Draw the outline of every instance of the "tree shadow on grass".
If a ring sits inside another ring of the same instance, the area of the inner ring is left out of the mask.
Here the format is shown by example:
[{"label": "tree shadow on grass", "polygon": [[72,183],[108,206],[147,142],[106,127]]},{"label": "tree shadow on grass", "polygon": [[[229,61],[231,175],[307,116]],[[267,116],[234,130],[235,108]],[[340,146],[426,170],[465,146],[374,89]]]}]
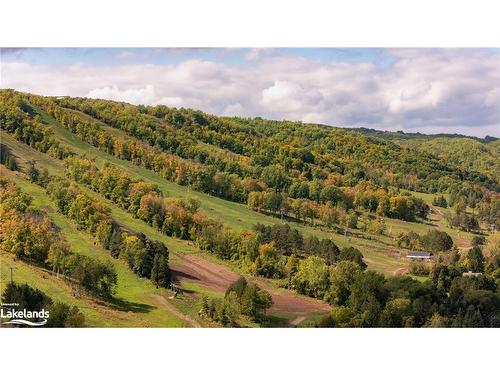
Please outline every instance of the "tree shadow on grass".
[{"label": "tree shadow on grass", "polygon": [[123,299],[115,297],[108,301],[108,306],[114,309],[125,312],[143,313],[147,313],[151,311],[157,307],[146,304],[127,301]]},{"label": "tree shadow on grass", "polygon": [[198,281],[199,279],[198,277],[191,275],[185,272],[179,270],[171,269],[172,279],[175,282],[179,283],[183,280],[181,279],[186,279],[190,281]]}]

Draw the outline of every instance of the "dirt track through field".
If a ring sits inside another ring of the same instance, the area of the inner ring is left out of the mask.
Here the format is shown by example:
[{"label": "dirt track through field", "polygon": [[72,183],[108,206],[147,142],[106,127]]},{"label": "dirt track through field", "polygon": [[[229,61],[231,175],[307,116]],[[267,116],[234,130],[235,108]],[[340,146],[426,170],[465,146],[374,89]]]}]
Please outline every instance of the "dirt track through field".
[{"label": "dirt track through field", "polygon": [[[184,280],[196,283],[204,286],[209,289],[220,292],[224,292],[239,276],[239,275],[223,266],[216,264],[210,262],[197,256],[190,254],[185,255],[177,254],[181,258],[170,266],[173,273],[174,281],[179,282]],[[327,312],[331,309],[327,303],[307,297],[298,295],[294,292],[283,289],[277,290],[269,286],[266,281],[256,279],[248,278],[248,280],[258,285],[261,289],[266,290],[271,294],[274,304],[268,311],[271,312],[287,313],[295,315],[300,315],[294,317],[291,323],[300,322],[306,318],[301,315],[317,312]]]},{"label": "dirt track through field", "polygon": [[404,275],[407,271],[407,267],[402,267],[400,268],[399,268],[393,272],[393,275]]},{"label": "dirt track through field", "polygon": [[162,296],[155,294],[150,295],[167,310],[176,316],[180,319],[185,321],[189,323],[192,327],[198,328],[201,327],[200,324],[186,314],[183,314],[176,309]]},{"label": "dirt track through field", "polygon": [[[443,222],[444,216],[441,210],[440,211],[437,207],[433,207],[434,212],[435,210],[434,218],[437,222],[437,225],[440,231],[446,231]],[[470,247],[470,242],[458,236],[454,238],[455,242],[457,246],[458,247],[463,249],[466,248]]]}]

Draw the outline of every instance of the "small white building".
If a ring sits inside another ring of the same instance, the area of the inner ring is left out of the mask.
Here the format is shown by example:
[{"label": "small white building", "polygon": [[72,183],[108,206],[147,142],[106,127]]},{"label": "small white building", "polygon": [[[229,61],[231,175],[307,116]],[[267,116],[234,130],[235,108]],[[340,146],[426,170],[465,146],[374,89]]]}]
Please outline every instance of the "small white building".
[{"label": "small white building", "polygon": [[475,272],[469,271],[468,272],[464,272],[462,276],[471,277],[476,277],[481,275],[483,274],[479,272]]},{"label": "small white building", "polygon": [[428,252],[414,251],[410,251],[406,256],[406,258],[412,259],[425,260],[432,260],[433,258],[432,253]]}]

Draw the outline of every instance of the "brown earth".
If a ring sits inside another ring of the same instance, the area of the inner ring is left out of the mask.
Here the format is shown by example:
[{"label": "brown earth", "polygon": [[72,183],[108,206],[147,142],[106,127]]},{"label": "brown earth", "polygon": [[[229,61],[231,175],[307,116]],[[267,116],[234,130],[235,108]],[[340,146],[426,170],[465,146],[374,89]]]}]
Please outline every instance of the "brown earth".
[{"label": "brown earth", "polygon": [[[170,265],[173,275],[174,281],[179,283],[184,280],[196,283],[204,286],[209,289],[220,292],[224,292],[240,275],[220,265],[212,263],[193,254],[177,254],[180,258]],[[268,281],[246,277],[252,282],[256,284],[262,289],[267,291],[271,294],[274,304],[268,311],[273,312],[286,313],[295,315],[291,323],[300,322],[305,318],[301,315],[317,312],[328,312],[332,308],[325,302],[304,296],[301,296],[291,291],[283,289],[276,290],[276,287],[270,286]]]}]

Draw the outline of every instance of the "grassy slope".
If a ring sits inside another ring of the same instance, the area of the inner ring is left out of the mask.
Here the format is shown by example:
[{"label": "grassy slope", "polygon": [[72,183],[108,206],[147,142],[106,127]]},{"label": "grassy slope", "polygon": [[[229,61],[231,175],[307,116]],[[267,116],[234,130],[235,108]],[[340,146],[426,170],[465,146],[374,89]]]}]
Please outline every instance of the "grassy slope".
[{"label": "grassy slope", "polygon": [[[112,204],[109,200],[105,199],[98,194],[80,185],[81,189],[85,190],[88,194],[97,198],[106,206],[111,210],[111,216],[121,224],[134,230],[139,231],[151,238],[164,242],[170,248],[170,261],[171,265],[175,265],[179,262],[183,262],[180,258],[181,253],[190,253],[207,260],[212,263],[219,264],[231,269],[235,272],[239,273],[237,266],[229,262],[225,262],[209,254],[201,252],[189,242],[169,237],[157,231],[142,221],[134,217],[128,212]],[[32,149],[28,146],[15,141],[10,135],[0,132],[3,137],[2,142],[10,147],[10,148],[18,158],[19,165],[23,166],[24,162],[30,158],[37,160],[38,166],[48,168],[51,174],[63,175],[63,162],[51,158],[46,155]],[[168,301],[183,314],[185,314],[195,320],[199,321],[198,315],[199,307],[197,299],[187,295]],[[193,297],[197,297],[201,294],[208,295],[215,297],[222,297],[221,293],[214,292],[198,284],[189,282],[183,280],[181,286],[182,288],[189,291]],[[253,277],[246,275],[251,279],[257,279],[268,288],[271,288],[275,293],[280,294],[280,290],[275,280],[269,280],[261,278]],[[29,189],[38,189],[43,192],[41,188],[22,179],[15,178],[17,183],[22,186],[27,185]],[[279,312],[273,312],[271,319],[277,320],[284,318]],[[207,325],[213,325],[211,322],[203,321],[202,324]],[[308,297],[297,295],[297,298],[309,299]],[[48,202],[42,202],[42,207],[44,203],[51,204],[46,196]],[[40,198],[35,194],[37,201]],[[247,325],[253,325],[249,321]],[[12,172],[6,171],[12,175]]]},{"label": "grassy slope", "polygon": [[21,283],[26,283],[41,290],[55,301],[77,306],[85,317],[85,326],[92,327],[113,326],[117,327],[121,326],[125,326],[126,322],[108,314],[105,308],[97,304],[90,299],[83,296],[76,297],[73,290],[70,285],[52,275],[47,271],[27,264],[19,261],[15,261],[10,254],[2,253],[0,256],[0,261],[1,279],[0,292],[3,292],[9,279],[9,266],[13,265],[15,267],[13,271],[13,281]]},{"label": "grassy slope", "polygon": [[[201,201],[201,207],[210,217],[218,219],[237,229],[251,229],[256,223],[271,224],[281,223],[280,219],[260,214],[248,209],[245,205],[228,201],[202,193],[194,191],[188,188],[168,181],[148,170],[137,166],[130,162],[118,159],[85,143],[68,130],[64,128],[44,112],[36,108],[61,141],[67,145],[78,154],[83,154],[96,159],[96,163],[100,166],[107,161],[122,168],[128,173],[157,184],[162,192],[167,196],[173,196],[184,197],[189,196],[197,198]],[[392,252],[397,252],[396,248],[383,243],[378,243],[368,240],[356,238],[346,238],[336,233],[291,222],[290,225],[300,231],[305,235],[314,235],[320,238],[331,238],[341,246],[353,245],[359,247],[371,268],[387,274],[391,274],[406,264],[404,260],[388,255]],[[112,129],[116,135],[127,137],[120,130]]]},{"label": "grassy slope", "polygon": [[[165,327],[179,327],[189,325],[170,311],[168,311],[151,296],[157,294],[167,297],[169,292],[154,287],[149,280],[139,278],[120,260],[113,259],[106,250],[94,244],[93,238],[85,232],[78,231],[74,225],[63,215],[57,212],[52,202],[42,188],[27,181],[2,167],[2,174],[14,181],[23,190],[34,197],[33,204],[46,212],[51,219],[63,232],[72,250],[101,260],[111,260],[115,267],[118,275],[118,284],[116,296],[112,302],[106,303],[106,317],[99,319],[99,326],[107,325],[108,323],[113,326],[142,327],[146,326]],[[107,318],[112,319],[109,323]]]}]

